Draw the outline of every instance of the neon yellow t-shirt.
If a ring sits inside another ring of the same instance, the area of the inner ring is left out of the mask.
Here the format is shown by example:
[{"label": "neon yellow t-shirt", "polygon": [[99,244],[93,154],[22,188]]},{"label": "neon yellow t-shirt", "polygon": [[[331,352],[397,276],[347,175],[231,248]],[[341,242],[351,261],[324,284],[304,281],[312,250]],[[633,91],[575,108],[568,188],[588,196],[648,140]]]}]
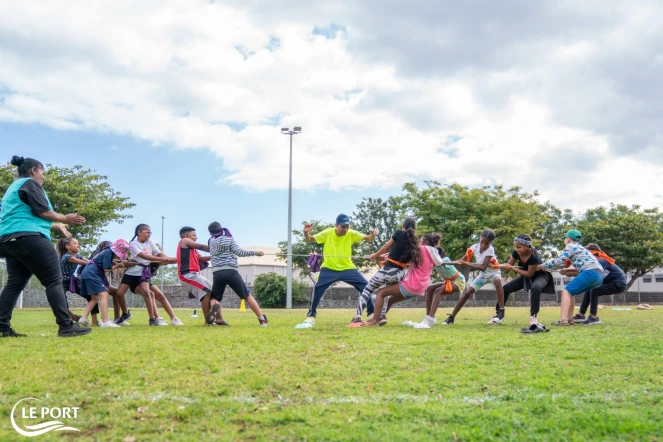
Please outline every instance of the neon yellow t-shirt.
[{"label": "neon yellow t-shirt", "polygon": [[[359,232],[349,229],[346,235],[342,236],[336,235],[335,228],[329,228],[313,236],[318,244],[324,243],[323,251],[324,261],[321,267],[336,271],[350,270],[356,268],[351,259],[352,251],[352,245],[363,240],[365,235]],[[345,256],[348,258],[336,258],[333,256]]]}]

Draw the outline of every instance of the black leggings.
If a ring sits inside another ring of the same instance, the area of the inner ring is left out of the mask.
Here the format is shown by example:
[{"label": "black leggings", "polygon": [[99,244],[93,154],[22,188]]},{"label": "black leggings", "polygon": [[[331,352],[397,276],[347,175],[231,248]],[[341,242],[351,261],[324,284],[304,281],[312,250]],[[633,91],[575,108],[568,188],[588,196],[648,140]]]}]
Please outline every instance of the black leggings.
[{"label": "black leggings", "polygon": [[62,276],[59,258],[53,245],[49,240],[40,235],[33,235],[20,237],[10,241],[0,243],[0,254],[5,256],[8,275],[8,281],[0,296],[0,331],[6,331],[10,329],[10,323],[14,307],[18,298],[33,274],[38,278],[41,284],[45,287],[46,297],[60,327],[68,327],[73,323],[68,315],[66,298],[62,285]]},{"label": "black leggings", "polygon": [[[531,279],[530,300],[530,313],[532,316],[537,315],[540,309],[540,299],[542,291],[548,284],[549,280],[552,276],[547,272],[542,274],[537,274]],[[503,286],[504,292],[504,302],[506,303],[510,294],[525,289],[525,277],[519,276]],[[496,304],[496,311],[499,311],[499,304]]]},{"label": "black leggings", "polygon": [[228,286],[242,299],[246,299],[251,294],[237,270],[228,269],[226,270],[218,270],[213,273],[213,279],[212,298],[220,302],[222,301],[226,287]]},{"label": "black leggings", "polygon": [[599,296],[610,295],[621,293],[626,290],[626,281],[616,281],[605,283],[594,289],[584,292],[582,302],[580,308],[580,314],[584,315],[587,311],[587,309],[591,301],[590,314],[596,317],[598,309],[598,300]]}]

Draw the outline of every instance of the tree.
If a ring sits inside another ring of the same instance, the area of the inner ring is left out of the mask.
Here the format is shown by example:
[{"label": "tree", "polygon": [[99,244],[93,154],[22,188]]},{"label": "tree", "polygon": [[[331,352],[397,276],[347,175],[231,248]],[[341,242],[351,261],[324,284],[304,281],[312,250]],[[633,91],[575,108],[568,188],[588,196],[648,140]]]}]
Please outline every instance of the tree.
[{"label": "tree", "polygon": [[[357,254],[363,256],[367,256],[378,251],[380,247],[390,240],[393,233],[402,227],[402,223],[407,214],[403,206],[403,196],[393,197],[393,196],[384,201],[382,198],[363,198],[356,208],[356,212],[352,212],[351,224],[351,228],[367,235],[370,229],[378,229],[378,235],[373,242],[362,242],[357,245]],[[354,263],[363,271],[378,267],[378,263],[367,259],[357,258]]]},{"label": "tree", "polygon": [[[292,259],[293,269],[300,269],[300,277],[308,277],[311,273],[310,268],[306,262],[309,256],[314,252],[322,254],[323,245],[315,243],[307,244],[304,238],[303,230],[293,230]],[[314,234],[331,227],[335,224],[325,223],[319,220],[310,221],[313,227],[312,234]],[[280,255],[276,258],[287,263],[287,241],[281,241],[277,244],[280,250]],[[305,221],[302,225],[306,223]]]},{"label": "tree", "polygon": [[[271,272],[258,275],[255,279],[253,286],[255,295],[263,308],[284,308],[286,304],[286,287],[287,277]],[[293,281],[292,294],[293,302],[308,302],[308,293],[312,289],[308,285],[300,281]]]},{"label": "tree", "polygon": [[[43,186],[56,212],[65,214],[70,213],[78,213],[86,218],[86,223],[81,226],[69,226],[68,228],[84,249],[96,246],[105,226],[113,222],[121,223],[132,216],[121,212],[136,206],[129,199],[113,189],[107,181],[108,177],[77,165],[70,168],[60,168],[47,165]],[[15,178],[13,165],[0,166],[0,193],[4,194]],[[56,234],[53,239],[58,239]]]},{"label": "tree", "polygon": [[631,278],[627,285],[627,291],[639,277],[652,271],[655,267],[663,265],[663,214],[659,213],[658,209],[643,209],[639,206],[612,205],[608,208],[600,207],[588,210],[578,219],[577,227],[582,233],[585,244],[590,242],[597,243],[606,253],[614,258],[618,264]]},{"label": "tree", "polygon": [[496,234],[494,245],[497,254],[501,261],[505,261],[513,250],[513,238],[519,234],[525,233],[531,235],[536,247],[551,248],[559,241],[553,242],[560,228],[552,216],[560,211],[549,203],[541,204],[536,198],[539,192],[527,193],[516,187],[506,189],[501,186],[486,186],[478,188],[469,188],[458,184],[444,185],[434,181],[428,181],[423,189],[412,183],[405,184],[404,205],[419,222],[418,233],[439,232],[443,235],[442,246],[452,259],[458,259],[462,257],[469,246],[478,241],[481,231],[486,228],[494,230]]}]

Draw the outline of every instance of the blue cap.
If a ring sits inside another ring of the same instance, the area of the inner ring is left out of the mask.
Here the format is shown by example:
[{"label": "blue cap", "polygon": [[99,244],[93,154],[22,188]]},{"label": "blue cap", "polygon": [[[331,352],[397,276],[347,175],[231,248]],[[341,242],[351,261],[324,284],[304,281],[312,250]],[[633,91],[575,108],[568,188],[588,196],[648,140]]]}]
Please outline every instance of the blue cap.
[{"label": "blue cap", "polygon": [[350,219],[347,215],[343,214],[339,214],[336,219],[336,224],[342,226],[351,224],[350,223]]}]

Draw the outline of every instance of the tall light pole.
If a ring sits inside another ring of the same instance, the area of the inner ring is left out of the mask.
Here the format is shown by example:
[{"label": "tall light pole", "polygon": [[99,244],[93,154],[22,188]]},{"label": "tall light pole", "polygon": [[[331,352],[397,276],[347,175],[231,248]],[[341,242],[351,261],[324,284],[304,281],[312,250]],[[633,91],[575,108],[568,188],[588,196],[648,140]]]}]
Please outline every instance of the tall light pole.
[{"label": "tall light pole", "polygon": [[[164,243],[164,224],[165,216],[162,216],[161,219],[162,219],[161,240],[161,245],[162,251],[163,253]],[[161,274],[161,279],[160,288],[163,293],[163,278],[164,274],[163,273],[163,268]]]},{"label": "tall light pole", "polygon": [[289,169],[289,181],[288,204],[288,221],[287,264],[287,282],[286,305],[287,310],[292,308],[292,281],[293,277],[292,252],[292,155],[293,157],[292,145],[293,135],[301,133],[301,127],[295,127],[291,130],[288,128],[282,128],[281,133],[290,136],[290,146]]}]

